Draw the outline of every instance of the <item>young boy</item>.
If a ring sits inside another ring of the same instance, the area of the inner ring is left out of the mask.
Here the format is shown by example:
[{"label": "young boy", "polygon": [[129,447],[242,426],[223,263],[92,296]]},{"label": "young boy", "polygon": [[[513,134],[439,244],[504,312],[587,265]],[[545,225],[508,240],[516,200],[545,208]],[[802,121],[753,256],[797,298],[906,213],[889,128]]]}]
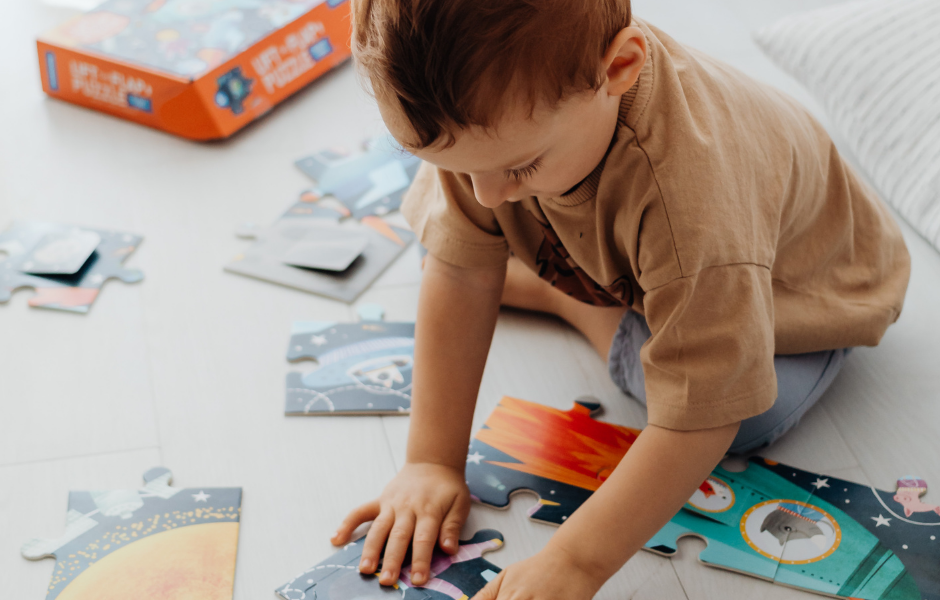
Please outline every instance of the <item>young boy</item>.
[{"label": "young boy", "polygon": [[385,546],[380,583],[395,584],[409,544],[413,543],[411,580],[419,585],[427,580],[433,545],[453,553],[470,505],[463,472],[475,402],[500,303],[558,314],[583,332],[609,364],[613,380],[648,407],[648,426],[610,477],[535,556],[506,568],[478,597],[489,599],[588,600],[683,504],[727,451],[745,451],[771,442],[794,425],[827,388],[852,346],[876,344],[900,312],[909,276],[909,258],[899,230],[886,209],[840,157],[824,129],[795,101],[631,18],[629,0],[356,0],[353,7],[355,53],[392,135],[425,161],[404,205],[404,213],[428,250],[419,302],[412,411],[407,463],[377,499],[351,512],[331,541],[343,545],[357,526],[371,520],[359,570],[374,573]]}]

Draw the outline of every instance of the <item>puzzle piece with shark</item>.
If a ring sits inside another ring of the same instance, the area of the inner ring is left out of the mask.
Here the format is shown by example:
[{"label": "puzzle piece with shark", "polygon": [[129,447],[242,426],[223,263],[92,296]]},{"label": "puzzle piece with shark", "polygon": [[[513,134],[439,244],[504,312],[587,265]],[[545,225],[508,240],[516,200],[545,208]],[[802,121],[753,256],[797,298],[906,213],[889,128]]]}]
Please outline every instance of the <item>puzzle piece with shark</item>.
[{"label": "puzzle piece with shark", "polygon": [[144,473],[144,486],[138,489],[73,491],[69,494],[66,532],[58,539],[33,539],[22,545],[21,554],[32,561],[52,556],[57,560],[45,600],[54,600],[61,596],[70,600],[117,600],[128,597],[145,598],[164,597],[170,584],[174,592],[186,597],[223,600],[232,598],[238,537],[242,488],[196,488],[186,489],[171,487],[172,473],[158,466]]},{"label": "puzzle piece with shark", "polygon": [[[675,555],[679,538],[696,536],[708,542],[698,559],[707,564],[828,596],[872,600],[940,600],[940,547],[933,532],[940,528],[940,509],[919,500],[927,485],[916,477],[901,478],[897,493],[884,492],[754,457],[743,472],[733,472],[718,466],[671,521],[644,546],[646,550],[666,556]],[[599,404],[580,401],[568,412],[512,398],[503,399],[470,444],[466,474],[473,499],[498,508],[507,506],[513,493],[529,489],[540,497],[530,513],[531,518],[554,524],[562,523],[603,483],[635,441],[639,430],[598,422],[590,416],[599,410]],[[885,526],[884,519],[900,519],[907,529],[899,538]]]},{"label": "puzzle piece with shark", "polygon": [[317,182],[317,186],[306,193],[308,202],[331,196],[343,204],[354,218],[359,219],[369,215],[382,216],[399,208],[404,194],[410,185],[420,164],[420,159],[407,152],[388,134],[367,140],[363,153],[351,154],[336,150],[325,150],[299,160],[295,163],[304,173]]},{"label": "puzzle piece with shark", "polygon": [[75,227],[53,223],[20,221],[13,224],[10,229],[0,233],[0,303],[6,303],[16,289],[33,287],[37,294],[28,301],[30,306],[80,313],[88,312],[106,280],[116,278],[128,283],[139,282],[143,277],[142,271],[135,269],[125,269],[121,264],[141,244],[142,238],[133,234]]},{"label": "puzzle piece with shark", "polygon": [[[364,415],[391,414],[406,414],[410,411],[414,352],[414,323],[364,320],[358,323],[314,322],[294,322],[287,357],[291,361],[313,359],[317,361],[317,369],[304,373],[291,372],[286,375],[285,415],[359,414]],[[366,311],[367,316],[378,317],[379,313],[372,307]]]},{"label": "puzzle piece with shark", "polygon": [[284,600],[334,600],[396,598],[407,600],[465,600],[471,598],[502,570],[482,557],[484,553],[500,548],[504,542],[502,534],[494,530],[480,530],[470,540],[460,541],[460,548],[453,556],[436,549],[432,559],[430,580],[423,586],[415,588],[410,579],[410,566],[403,568],[398,583],[393,586],[381,586],[374,575],[361,575],[358,570],[364,539],[348,544],[344,548],[327,559],[305,571],[277,589],[276,594]]}]

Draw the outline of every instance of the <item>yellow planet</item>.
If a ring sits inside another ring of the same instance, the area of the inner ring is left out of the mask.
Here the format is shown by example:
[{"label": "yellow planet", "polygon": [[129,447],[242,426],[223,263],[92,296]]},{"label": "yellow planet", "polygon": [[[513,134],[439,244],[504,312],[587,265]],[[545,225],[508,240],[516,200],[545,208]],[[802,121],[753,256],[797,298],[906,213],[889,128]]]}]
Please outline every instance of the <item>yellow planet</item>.
[{"label": "yellow planet", "polygon": [[58,600],[126,600],[130,598],[144,600],[231,600],[233,588],[239,526],[237,522],[197,524],[169,530],[140,539],[106,556],[89,567],[72,581],[58,596]]}]

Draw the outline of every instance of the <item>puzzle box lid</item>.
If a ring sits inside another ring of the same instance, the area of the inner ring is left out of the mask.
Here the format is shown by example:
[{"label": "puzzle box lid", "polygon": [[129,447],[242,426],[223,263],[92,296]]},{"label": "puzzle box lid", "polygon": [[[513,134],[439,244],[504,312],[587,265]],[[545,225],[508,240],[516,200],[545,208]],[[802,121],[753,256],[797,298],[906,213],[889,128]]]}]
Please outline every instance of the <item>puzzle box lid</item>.
[{"label": "puzzle box lid", "polygon": [[[42,35],[40,40],[82,50],[189,79],[195,79],[239,54],[266,36],[299,18],[318,5],[328,4],[331,8],[345,0],[106,0],[96,8],[75,17]],[[297,39],[296,44],[306,46],[305,40]]]}]

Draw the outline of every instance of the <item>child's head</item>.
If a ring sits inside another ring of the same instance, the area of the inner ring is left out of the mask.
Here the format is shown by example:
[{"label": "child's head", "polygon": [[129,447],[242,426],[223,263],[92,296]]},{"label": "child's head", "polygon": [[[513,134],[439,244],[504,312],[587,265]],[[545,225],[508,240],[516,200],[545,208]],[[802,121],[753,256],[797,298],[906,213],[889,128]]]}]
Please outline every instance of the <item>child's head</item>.
[{"label": "child's head", "polygon": [[447,170],[470,174],[478,201],[489,207],[530,196],[560,196],[586,177],[603,158],[615,130],[620,98],[636,82],[647,55],[645,38],[638,28],[630,26],[630,0],[355,0],[353,46],[357,62],[370,81],[383,117],[393,135],[418,156]]}]

